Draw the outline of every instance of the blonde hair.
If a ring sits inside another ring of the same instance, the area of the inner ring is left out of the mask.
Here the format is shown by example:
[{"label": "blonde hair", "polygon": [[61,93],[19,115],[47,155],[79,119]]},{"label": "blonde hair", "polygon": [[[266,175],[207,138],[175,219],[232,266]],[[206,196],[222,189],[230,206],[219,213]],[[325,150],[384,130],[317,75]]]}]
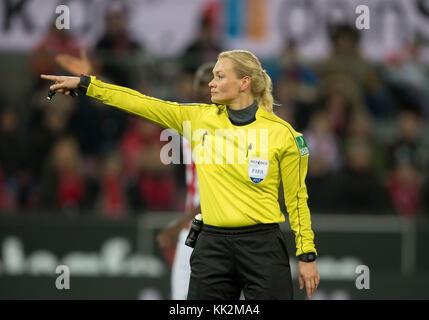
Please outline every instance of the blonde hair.
[{"label": "blonde hair", "polygon": [[271,79],[263,68],[260,62],[256,56],[250,52],[245,50],[232,50],[219,53],[218,59],[225,58],[230,58],[233,62],[235,74],[240,78],[247,76],[251,77],[251,92],[256,98],[258,105],[266,111],[272,113],[273,111],[274,100],[272,94],[272,83]]}]

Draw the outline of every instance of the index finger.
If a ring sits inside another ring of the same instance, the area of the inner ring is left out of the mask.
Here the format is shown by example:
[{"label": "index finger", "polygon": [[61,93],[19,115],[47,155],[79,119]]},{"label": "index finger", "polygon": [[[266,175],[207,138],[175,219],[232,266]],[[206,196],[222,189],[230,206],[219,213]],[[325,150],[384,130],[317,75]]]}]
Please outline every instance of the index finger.
[{"label": "index finger", "polygon": [[58,81],[59,79],[59,77],[54,75],[49,75],[41,74],[41,78],[44,79],[55,81]]}]

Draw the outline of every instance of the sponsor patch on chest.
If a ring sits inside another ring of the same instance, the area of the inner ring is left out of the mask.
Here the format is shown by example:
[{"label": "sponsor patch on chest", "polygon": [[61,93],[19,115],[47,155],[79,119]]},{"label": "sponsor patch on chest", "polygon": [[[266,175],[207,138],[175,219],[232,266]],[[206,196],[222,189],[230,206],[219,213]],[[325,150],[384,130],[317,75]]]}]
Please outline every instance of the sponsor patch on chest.
[{"label": "sponsor patch on chest", "polygon": [[256,184],[259,183],[264,180],[267,175],[269,166],[269,161],[267,160],[263,160],[254,158],[250,158],[252,159],[249,159],[248,170],[248,175],[251,181]]}]

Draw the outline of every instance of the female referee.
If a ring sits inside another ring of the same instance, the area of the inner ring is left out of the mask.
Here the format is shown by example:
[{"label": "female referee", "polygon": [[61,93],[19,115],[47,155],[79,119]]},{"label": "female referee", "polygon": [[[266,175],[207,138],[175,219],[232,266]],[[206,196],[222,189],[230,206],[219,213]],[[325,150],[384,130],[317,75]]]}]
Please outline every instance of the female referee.
[{"label": "female referee", "polygon": [[210,81],[211,101],[217,105],[199,104],[180,104],[152,98],[130,89],[105,83],[92,76],[71,77],[47,75],[40,75],[44,79],[56,81],[49,89],[69,95],[75,88],[104,103],[143,117],[163,127],[175,129],[190,141],[195,159],[199,183],[202,214],[204,224],[191,257],[191,277],[189,285],[188,299],[238,299],[242,289],[245,299],[293,299],[293,291],[288,254],[284,238],[278,224],[285,220],[277,202],[280,178],[283,182],[285,199],[290,225],[295,234],[296,254],[298,258],[298,277],[301,290],[305,285],[308,298],[312,296],[320,280],[315,260],[317,255],[307,201],[308,197],[305,182],[308,163],[308,150],[304,138],[287,123],[273,114],[272,82],[253,53],[242,50],[221,52],[213,71],[214,78]]}]

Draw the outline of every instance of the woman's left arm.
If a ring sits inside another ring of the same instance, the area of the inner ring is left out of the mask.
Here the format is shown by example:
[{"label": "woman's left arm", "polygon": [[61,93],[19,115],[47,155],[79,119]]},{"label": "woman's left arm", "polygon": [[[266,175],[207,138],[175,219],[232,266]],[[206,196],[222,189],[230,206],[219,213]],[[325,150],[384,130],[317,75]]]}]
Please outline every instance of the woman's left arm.
[{"label": "woman's left arm", "polygon": [[309,155],[303,136],[296,132],[291,128],[287,134],[285,141],[285,145],[280,156],[280,167],[283,184],[285,203],[289,217],[290,225],[295,234],[296,252],[296,256],[309,252],[313,252],[317,254],[314,243],[314,234],[311,228],[311,222],[310,211],[307,202],[308,195],[305,181],[307,172]]},{"label": "woman's left arm", "polygon": [[[311,228],[311,221],[310,212],[307,202],[308,196],[305,181],[308,165],[309,152],[305,142],[304,137],[290,128],[286,142],[280,162],[280,167],[283,184],[285,202],[289,218],[291,229],[295,232],[296,256],[300,256],[301,254],[313,252],[317,255],[314,243],[314,234]],[[298,261],[298,278],[301,290],[305,284],[307,296],[310,298],[317,288],[320,281],[316,261],[308,262]]]}]

